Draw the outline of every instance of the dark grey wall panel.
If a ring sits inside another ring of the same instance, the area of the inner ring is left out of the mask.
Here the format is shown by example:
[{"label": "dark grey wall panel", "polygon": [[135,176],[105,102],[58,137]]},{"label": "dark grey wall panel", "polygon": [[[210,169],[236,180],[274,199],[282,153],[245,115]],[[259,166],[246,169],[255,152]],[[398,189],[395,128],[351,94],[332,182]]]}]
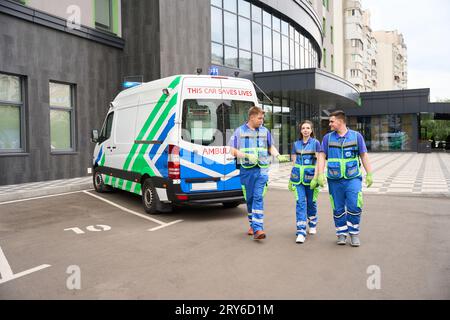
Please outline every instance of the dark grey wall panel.
[{"label": "dark grey wall panel", "polygon": [[123,66],[124,76],[128,76],[143,75],[145,83],[160,78],[160,45],[159,0],[134,0],[132,1],[121,1],[122,5],[122,37],[126,39],[122,64]]},{"label": "dark grey wall panel", "polygon": [[160,23],[161,37],[160,41],[161,45],[161,77],[165,77],[177,74],[194,74],[197,68],[202,68],[205,75],[211,63],[211,31],[210,0],[162,0],[160,3]]},{"label": "dark grey wall panel", "polygon": [[[26,138],[28,155],[16,156],[8,156],[0,155],[0,185],[83,176],[87,174],[87,169],[91,164],[93,146],[89,141],[91,128],[100,128],[108,106],[120,89],[121,61],[122,50],[78,37],[4,14],[0,14],[0,71],[24,76],[26,80],[27,115]],[[75,119],[76,145],[74,154],[55,155],[50,152],[49,88],[49,80],[65,82],[76,85]]]},{"label": "dark grey wall panel", "polygon": [[346,108],[347,114],[353,116],[379,115],[386,114],[407,114],[424,112],[428,112],[430,104],[429,101],[429,97],[430,89],[414,89],[412,90],[380,91],[381,92],[369,92],[361,93],[362,106],[357,108]]}]

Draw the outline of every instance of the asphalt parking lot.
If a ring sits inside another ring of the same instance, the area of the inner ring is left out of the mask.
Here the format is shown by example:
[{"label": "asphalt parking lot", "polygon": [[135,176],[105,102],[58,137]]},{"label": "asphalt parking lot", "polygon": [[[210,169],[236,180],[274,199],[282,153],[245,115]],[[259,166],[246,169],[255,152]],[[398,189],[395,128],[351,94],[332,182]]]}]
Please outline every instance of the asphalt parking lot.
[{"label": "asphalt parking lot", "polygon": [[360,248],[336,246],[330,205],[327,193],[321,193],[319,200],[319,226],[317,235],[309,237],[304,245],[295,244],[295,199],[288,191],[271,189],[266,196],[266,230],[269,238],[261,242],[253,241],[247,234],[246,210],[243,205],[235,209],[225,209],[220,206],[177,208],[173,213],[153,216],[144,214],[139,197],[123,192],[98,195],[94,191],[73,193],[54,197],[0,204],[0,299],[450,299],[450,293],[450,223],[450,198],[405,197],[366,195]]}]

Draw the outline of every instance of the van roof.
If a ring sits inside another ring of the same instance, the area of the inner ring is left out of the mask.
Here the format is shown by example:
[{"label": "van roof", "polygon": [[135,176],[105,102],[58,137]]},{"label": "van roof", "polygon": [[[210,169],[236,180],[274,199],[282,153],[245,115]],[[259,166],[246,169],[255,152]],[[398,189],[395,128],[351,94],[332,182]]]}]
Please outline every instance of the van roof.
[{"label": "van roof", "polygon": [[243,78],[238,78],[221,76],[201,75],[185,74],[183,75],[175,75],[168,77],[148,82],[143,83],[139,85],[122,91],[118,94],[114,100],[116,102],[119,100],[123,99],[150,89],[156,89],[160,88],[161,90],[167,87],[175,78],[179,77],[183,78],[190,77],[210,79],[230,79],[234,80],[251,81]]}]

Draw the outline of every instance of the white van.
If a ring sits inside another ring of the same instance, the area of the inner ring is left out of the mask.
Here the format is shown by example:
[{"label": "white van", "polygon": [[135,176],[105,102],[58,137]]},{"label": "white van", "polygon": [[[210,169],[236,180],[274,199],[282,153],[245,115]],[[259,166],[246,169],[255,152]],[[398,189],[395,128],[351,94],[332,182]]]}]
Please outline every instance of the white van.
[{"label": "white van", "polygon": [[150,214],[170,211],[174,204],[198,204],[221,203],[226,207],[235,207],[245,202],[240,183],[238,167],[227,143],[236,128],[246,122],[248,109],[254,105],[259,105],[254,87],[251,81],[244,79],[210,76],[179,75],[139,85],[121,92],[111,104],[100,134],[94,129],[92,133],[92,141],[96,143],[93,160],[93,183],[97,192],[104,192],[116,188],[142,195],[144,208]]}]

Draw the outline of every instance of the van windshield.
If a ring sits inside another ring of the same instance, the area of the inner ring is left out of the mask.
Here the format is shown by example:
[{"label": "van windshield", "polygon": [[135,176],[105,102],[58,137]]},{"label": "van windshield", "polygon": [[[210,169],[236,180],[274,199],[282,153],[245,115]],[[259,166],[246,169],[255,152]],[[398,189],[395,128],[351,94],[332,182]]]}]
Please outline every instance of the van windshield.
[{"label": "van windshield", "polygon": [[246,122],[248,109],[253,106],[253,102],[248,101],[226,100],[215,100],[193,99],[191,100],[185,100],[183,104],[182,133],[182,139],[189,142],[205,146],[222,146],[226,145],[226,132],[232,130],[232,131]]}]

